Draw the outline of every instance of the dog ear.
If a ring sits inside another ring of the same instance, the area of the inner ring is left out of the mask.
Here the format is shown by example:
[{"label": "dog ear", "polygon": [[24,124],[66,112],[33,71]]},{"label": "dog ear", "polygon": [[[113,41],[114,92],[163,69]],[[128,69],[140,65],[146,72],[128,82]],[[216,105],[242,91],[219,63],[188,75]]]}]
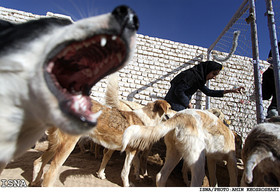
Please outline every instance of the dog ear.
[{"label": "dog ear", "polygon": [[155,104],[154,108],[156,112],[158,112],[160,117],[164,114],[166,114],[168,110],[168,103],[166,101],[162,100],[157,100],[155,103]]}]

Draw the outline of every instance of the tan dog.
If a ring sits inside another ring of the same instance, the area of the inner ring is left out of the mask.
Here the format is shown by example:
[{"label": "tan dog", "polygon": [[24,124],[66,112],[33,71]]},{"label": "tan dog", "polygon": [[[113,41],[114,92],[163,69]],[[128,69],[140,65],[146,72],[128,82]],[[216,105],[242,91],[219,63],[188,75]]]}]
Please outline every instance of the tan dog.
[{"label": "tan dog", "polygon": [[[95,101],[92,100],[94,108],[91,109],[95,112],[102,110],[102,113],[98,119],[98,125],[89,133],[89,137],[91,137],[95,143],[99,144],[110,150],[120,150],[123,148],[122,143],[122,139],[125,129],[131,125],[155,125],[161,122],[165,115],[169,113],[170,109],[170,105],[164,100],[158,100],[152,103],[149,103],[141,109],[133,110],[135,111],[121,111],[117,109],[107,107]],[[39,174],[34,173],[34,176],[37,176],[32,185],[37,185],[40,181],[43,167],[50,158],[54,155],[54,158],[48,171],[45,175],[42,186],[52,186],[57,176],[57,171],[67,158],[73,149],[79,138],[80,137],[71,136],[64,134],[58,130],[57,130],[48,136],[50,136],[50,146],[48,151],[35,161],[34,166],[34,170],[36,173],[40,169]],[[125,149],[127,155],[121,175],[124,186],[129,186],[129,181],[128,177],[131,165],[131,162],[138,149],[128,146]]]},{"label": "tan dog", "polygon": [[123,147],[132,146],[143,149],[166,135],[165,142],[167,147],[165,164],[161,170],[156,176],[157,186],[164,186],[171,172],[180,160],[182,157],[191,170],[192,175],[191,186],[201,186],[202,184],[205,173],[205,156],[207,159],[211,186],[216,186],[216,160],[226,160],[230,178],[230,186],[237,186],[237,171],[235,153],[235,145],[233,133],[225,126],[223,122],[212,113],[208,111],[191,109],[187,109],[179,112],[170,119],[157,126],[151,127],[135,125],[130,127],[125,131],[123,141]]}]

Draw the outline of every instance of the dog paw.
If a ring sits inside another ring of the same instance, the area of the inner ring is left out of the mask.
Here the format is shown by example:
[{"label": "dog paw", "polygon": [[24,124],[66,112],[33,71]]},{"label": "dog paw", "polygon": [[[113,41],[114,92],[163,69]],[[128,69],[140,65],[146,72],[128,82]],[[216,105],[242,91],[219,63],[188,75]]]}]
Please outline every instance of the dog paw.
[{"label": "dog paw", "polygon": [[98,173],[97,171],[97,176],[98,178],[103,180],[106,179],[106,176],[104,172],[102,173]]}]

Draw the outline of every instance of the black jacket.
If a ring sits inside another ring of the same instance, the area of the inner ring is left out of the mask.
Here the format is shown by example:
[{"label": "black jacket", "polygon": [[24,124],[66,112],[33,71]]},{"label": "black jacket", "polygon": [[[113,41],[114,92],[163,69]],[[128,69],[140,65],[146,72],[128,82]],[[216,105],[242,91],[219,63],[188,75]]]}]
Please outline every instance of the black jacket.
[{"label": "black jacket", "polygon": [[172,109],[177,110],[172,106],[177,105],[182,105],[181,109],[189,107],[188,106],[192,96],[198,89],[208,96],[217,97],[223,97],[224,91],[222,90],[212,90],[205,86],[207,74],[215,70],[221,70],[222,66],[222,65],[212,61],[206,61],[208,62],[203,62],[197,65],[192,68],[186,70],[177,75],[171,82],[171,87],[168,92],[165,98],[165,100],[171,104]]},{"label": "black jacket", "polygon": [[263,100],[269,100],[272,96],[272,100],[270,105],[268,109],[268,110],[273,109],[277,109],[276,91],[275,90],[274,72],[272,68],[270,67],[263,73],[262,88],[262,92]]}]

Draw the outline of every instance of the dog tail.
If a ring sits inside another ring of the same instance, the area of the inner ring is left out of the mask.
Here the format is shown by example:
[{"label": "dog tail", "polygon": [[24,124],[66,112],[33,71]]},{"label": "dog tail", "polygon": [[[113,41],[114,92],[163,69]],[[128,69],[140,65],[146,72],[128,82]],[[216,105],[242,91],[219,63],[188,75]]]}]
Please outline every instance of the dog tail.
[{"label": "dog tail", "polygon": [[106,92],[105,97],[106,104],[112,107],[119,108],[120,104],[119,97],[119,93],[118,76],[118,72],[116,72],[108,77],[107,84],[107,88]]},{"label": "dog tail", "polygon": [[128,146],[132,148],[136,148],[140,150],[144,150],[154,143],[156,142],[163,137],[168,133],[177,127],[172,125],[171,123],[167,121],[157,126],[147,126],[133,125],[131,126],[126,129],[123,135],[122,145],[123,147],[121,151],[123,152]]},{"label": "dog tail", "polygon": [[264,159],[267,158],[271,158],[272,156],[270,152],[268,151],[264,151],[260,152],[258,151],[254,151],[248,158],[246,164],[245,162],[245,166],[243,176],[243,181],[241,182],[245,182],[247,184],[251,184],[253,181],[253,171],[256,166]]}]

